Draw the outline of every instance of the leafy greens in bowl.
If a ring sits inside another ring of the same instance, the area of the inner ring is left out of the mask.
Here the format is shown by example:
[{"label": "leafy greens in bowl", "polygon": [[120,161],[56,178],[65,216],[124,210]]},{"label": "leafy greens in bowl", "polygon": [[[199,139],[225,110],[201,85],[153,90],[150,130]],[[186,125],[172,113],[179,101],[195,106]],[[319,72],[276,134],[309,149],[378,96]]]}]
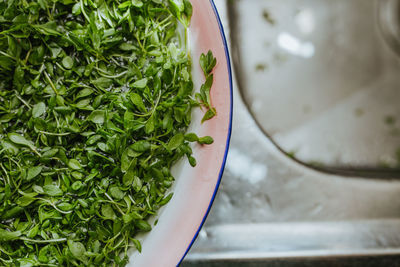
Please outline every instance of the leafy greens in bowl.
[{"label": "leafy greens in bowl", "polygon": [[212,71],[217,63],[211,52],[201,56],[200,64],[205,76],[205,82],[198,93],[193,96],[192,62],[190,54],[188,29],[193,10],[189,0],[116,1],[106,0],[48,0],[30,1],[20,0],[0,2],[0,252],[0,263],[9,266],[126,266],[131,250],[141,251],[142,246],[136,235],[153,229],[147,220],[172,199],[171,187],[175,179],[170,169],[181,157],[186,157],[191,166],[197,166],[190,141],[201,145],[213,143],[210,136],[199,137],[194,133],[187,133],[192,120],[192,108],[200,106],[204,111],[203,122],[214,117],[217,111],[212,105],[210,91],[214,80]]}]

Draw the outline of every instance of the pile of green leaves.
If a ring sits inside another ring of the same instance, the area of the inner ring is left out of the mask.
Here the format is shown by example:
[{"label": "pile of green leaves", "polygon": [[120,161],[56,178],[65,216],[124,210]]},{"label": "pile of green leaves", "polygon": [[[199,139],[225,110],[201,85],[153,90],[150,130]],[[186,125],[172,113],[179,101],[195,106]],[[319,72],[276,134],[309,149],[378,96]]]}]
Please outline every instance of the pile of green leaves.
[{"label": "pile of green leaves", "polygon": [[146,221],[171,199],[173,193],[168,193],[174,179],[170,171],[172,164],[185,155],[192,166],[196,165],[189,142],[208,144],[213,142],[211,137],[199,137],[186,131],[191,119],[191,109],[199,105],[213,112],[205,116],[205,120],[216,114],[211,106],[209,94],[212,82],[212,70],[216,63],[211,53],[202,56],[201,64],[208,80],[195,100],[192,96],[193,90],[190,58],[178,32],[178,24],[188,27],[193,8],[188,0],[0,0],[0,266],[125,266],[128,260],[128,249],[142,250],[140,243],[135,237],[139,232],[148,231],[153,227]]}]

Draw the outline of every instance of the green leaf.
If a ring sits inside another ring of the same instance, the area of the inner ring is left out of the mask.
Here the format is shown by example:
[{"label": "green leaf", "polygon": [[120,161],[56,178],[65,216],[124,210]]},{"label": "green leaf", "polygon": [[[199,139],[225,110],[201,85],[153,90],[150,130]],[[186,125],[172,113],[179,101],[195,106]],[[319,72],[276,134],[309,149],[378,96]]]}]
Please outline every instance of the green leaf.
[{"label": "green leaf", "polygon": [[43,45],[39,45],[41,46],[34,47],[32,52],[29,58],[29,62],[34,65],[39,65],[43,64],[45,53],[45,49]]},{"label": "green leaf", "polygon": [[16,240],[21,236],[21,232],[19,231],[12,232],[4,230],[5,229],[0,229],[0,242],[4,242]]},{"label": "green leaf", "polygon": [[6,70],[10,70],[12,65],[14,65],[14,61],[10,58],[5,56],[0,56],[0,67],[1,67]]},{"label": "green leaf", "polygon": [[49,251],[50,245],[48,245],[43,247],[39,250],[38,259],[39,261],[45,263],[47,263],[49,261],[49,257],[48,259],[47,255]]},{"label": "green leaf", "polygon": [[91,145],[95,144],[102,139],[102,136],[100,135],[93,135],[95,136],[91,136],[86,142],[87,145]]},{"label": "green leaf", "polygon": [[143,79],[137,81],[132,84],[133,87],[136,88],[142,89],[146,87],[148,80],[147,78],[143,78]]},{"label": "green leaf", "polygon": [[146,124],[145,125],[145,132],[148,134],[154,132],[155,128],[155,118],[153,114],[148,120]]},{"label": "green leaf", "polygon": [[40,227],[39,223],[38,225],[37,223],[33,228],[30,229],[26,235],[29,238],[33,238],[38,234]]},{"label": "green leaf", "polygon": [[60,210],[64,211],[68,211],[72,210],[74,206],[72,204],[64,202],[57,204],[57,206]]},{"label": "green leaf", "polygon": [[195,133],[188,133],[187,135],[186,133],[184,137],[186,141],[192,142],[196,142],[200,139],[199,138]]},{"label": "green leaf", "polygon": [[197,141],[201,144],[212,144],[214,142],[213,138],[209,136],[207,136],[199,138],[199,141]]},{"label": "green leaf", "polygon": [[21,213],[23,213],[24,209],[24,208],[18,206],[14,206],[6,211],[6,212],[1,215],[1,219],[4,220],[13,219],[18,218]]},{"label": "green leaf", "polygon": [[138,192],[142,189],[143,185],[143,184],[140,178],[136,176],[135,175],[133,179],[133,183],[132,185],[135,191]]},{"label": "green leaf", "polygon": [[185,13],[187,22],[189,23],[191,19],[193,12],[193,8],[191,2],[188,0],[184,0],[185,7],[184,12]]},{"label": "green leaf", "polygon": [[86,110],[90,110],[94,109],[90,106],[91,100],[92,99],[83,99],[81,100],[75,104],[75,108],[76,107],[80,109]]},{"label": "green leaf", "polygon": [[142,219],[143,219],[143,216],[142,216],[136,212],[134,211],[128,214],[123,215],[123,217],[122,218],[125,224],[128,224],[135,220]]},{"label": "green leaf", "polygon": [[143,101],[142,96],[141,98],[138,94],[134,93],[131,93],[130,96],[130,98],[132,102],[141,112],[145,112],[147,111]]},{"label": "green leaf", "polygon": [[97,144],[97,146],[101,151],[105,152],[109,151],[109,146],[108,148],[107,144],[101,142]]},{"label": "green leaf", "polygon": [[44,35],[53,36],[57,36],[61,34],[57,31],[57,25],[55,21],[51,21],[44,24],[37,25],[33,25],[34,28]]},{"label": "green leaf", "polygon": [[74,61],[73,60],[70,56],[67,56],[63,58],[62,62],[63,66],[67,69],[72,69],[74,65]]},{"label": "green leaf", "polygon": [[34,191],[39,194],[43,194],[44,192],[43,188],[42,187],[37,185],[33,185],[32,187],[33,191]]},{"label": "green leaf", "polygon": [[207,111],[203,117],[202,119],[202,123],[213,118],[215,115],[216,117],[216,112],[215,108],[212,108],[208,110]]},{"label": "green leaf", "polygon": [[111,205],[109,204],[103,204],[101,208],[101,212],[103,216],[107,219],[114,220],[116,219],[116,216],[114,211]]},{"label": "green leaf", "polygon": [[119,47],[121,50],[126,51],[130,51],[135,50],[138,48],[135,45],[127,43],[122,43]]},{"label": "green leaf", "polygon": [[126,170],[128,171],[124,174],[123,179],[123,184],[126,186],[131,186],[134,180],[134,172],[130,170]]},{"label": "green leaf", "polygon": [[136,239],[132,239],[131,241],[132,241],[136,248],[139,252],[142,252],[142,247],[140,241]]},{"label": "green leaf", "polygon": [[32,167],[28,169],[28,171],[26,179],[28,181],[30,181],[36,177],[40,174],[43,168],[42,166],[34,166],[36,167]]},{"label": "green leaf", "polygon": [[206,82],[202,85],[200,90],[202,95],[209,107],[211,107],[211,103],[210,92],[213,82],[213,74],[211,74],[206,78]]},{"label": "green leaf", "polygon": [[57,46],[58,45],[52,44],[54,45],[49,48],[51,53],[50,58],[54,59],[58,57],[62,51],[62,48]]},{"label": "green leaf", "polygon": [[135,159],[131,159],[130,156],[132,153],[133,152],[131,148],[126,148],[121,157],[121,169],[123,172],[127,172],[131,166],[135,166],[137,160]]},{"label": "green leaf", "polygon": [[118,200],[119,200],[123,199],[125,194],[116,186],[112,186],[114,187],[110,187],[110,193],[112,197]]},{"label": "green leaf", "polygon": [[46,185],[44,186],[43,187],[44,193],[50,196],[61,196],[63,195],[63,191],[57,186],[53,185]]},{"label": "green leaf", "polygon": [[126,1],[118,5],[118,8],[121,9],[125,9],[131,6],[132,4],[132,2],[130,1]]},{"label": "green leaf", "polygon": [[173,197],[173,193],[169,193],[168,195],[159,202],[159,205],[163,206],[167,204],[172,198]]},{"label": "green leaf", "polygon": [[7,114],[6,114],[0,117],[0,121],[1,123],[5,123],[11,121],[15,116],[15,114],[11,113]]},{"label": "green leaf", "polygon": [[49,159],[53,157],[57,154],[59,150],[56,148],[54,148],[46,151],[42,154],[42,158],[46,158]]},{"label": "green leaf", "polygon": [[17,199],[16,204],[22,207],[24,207],[28,206],[37,199],[34,197],[38,194],[36,193],[31,193],[26,195],[25,195]]},{"label": "green leaf", "polygon": [[35,118],[42,116],[44,114],[46,110],[46,106],[43,102],[39,102],[39,103],[34,105],[32,111],[32,116]]},{"label": "green leaf", "polygon": [[151,146],[151,145],[148,141],[142,140],[140,141],[138,141],[131,146],[132,149],[138,152],[144,152],[150,150]]},{"label": "green leaf", "polygon": [[213,54],[210,49],[207,54],[202,53],[200,57],[200,65],[206,77],[211,73],[213,69],[216,65],[216,59],[213,55]]},{"label": "green leaf", "polygon": [[82,167],[79,161],[75,159],[70,159],[68,162],[68,167],[74,170],[81,170],[82,168]]},{"label": "green leaf", "polygon": [[143,220],[139,220],[137,221],[136,221],[135,225],[141,230],[146,232],[151,230],[152,228],[148,222]]},{"label": "green leaf", "polygon": [[81,13],[81,6],[79,2],[75,4],[72,9],[72,13],[75,15],[80,15]]},{"label": "green leaf", "polygon": [[132,5],[138,8],[142,7],[143,6],[143,2],[139,0],[132,0]]},{"label": "green leaf", "polygon": [[189,164],[193,167],[195,167],[197,164],[197,162],[195,158],[191,156],[188,156]]},{"label": "green leaf", "polygon": [[101,77],[97,79],[92,81],[92,84],[97,87],[104,90],[110,88],[112,86],[113,82],[113,80],[109,78],[103,77]]},{"label": "green leaf", "polygon": [[75,258],[81,261],[85,264],[87,265],[89,260],[88,261],[88,257],[86,255],[86,249],[84,245],[80,242],[75,242],[71,240],[68,240],[67,242],[69,251],[70,251],[74,258]]},{"label": "green leaf", "polygon": [[83,174],[81,172],[73,171],[71,174],[72,177],[78,180],[81,180],[83,178]]},{"label": "green leaf", "polygon": [[16,144],[29,147],[32,150],[36,151],[36,148],[31,141],[28,140],[19,134],[15,133],[10,133],[9,132],[8,137],[10,140],[12,142]]},{"label": "green leaf", "polygon": [[93,94],[95,92],[90,88],[87,88],[83,89],[80,91],[79,92],[76,96],[76,99],[83,98]]},{"label": "green leaf", "polygon": [[185,8],[183,0],[168,0],[170,9],[174,16],[176,16],[178,19],[180,16],[181,12],[183,12]]},{"label": "green leaf", "polygon": [[5,140],[2,140],[0,141],[2,146],[4,150],[13,155],[14,155],[18,154],[19,150],[17,146],[12,143]]},{"label": "green leaf", "polygon": [[174,135],[170,140],[167,146],[169,150],[173,151],[174,150],[178,148],[181,144],[183,144],[184,139],[184,135],[181,133],[177,133],[179,134]]},{"label": "green leaf", "polygon": [[79,191],[77,190],[81,189],[82,185],[82,182],[81,181],[77,181],[73,183],[71,187],[74,191]]},{"label": "green leaf", "polygon": [[89,115],[87,119],[93,122],[94,123],[99,124],[103,124],[105,121],[105,112],[101,110],[95,110]]}]

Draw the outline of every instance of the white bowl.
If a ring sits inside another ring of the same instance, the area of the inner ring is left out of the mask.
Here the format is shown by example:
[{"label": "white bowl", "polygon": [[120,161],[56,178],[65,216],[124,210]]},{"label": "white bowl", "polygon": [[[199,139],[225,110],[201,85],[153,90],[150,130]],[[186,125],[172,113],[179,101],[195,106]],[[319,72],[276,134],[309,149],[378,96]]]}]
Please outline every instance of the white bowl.
[{"label": "white bowl", "polygon": [[217,116],[212,119],[201,124],[201,118],[204,113],[200,109],[194,110],[192,126],[189,130],[201,136],[211,135],[215,142],[211,145],[203,146],[197,145],[193,146],[194,156],[197,161],[197,166],[192,168],[185,158],[174,167],[173,173],[177,179],[173,188],[174,195],[170,202],[159,212],[158,222],[152,231],[140,237],[142,241],[142,253],[135,252],[132,256],[128,266],[142,266],[149,267],[176,266],[183,260],[197,236],[206,218],[214,199],[220,183],[224,168],[231,134],[232,114],[232,86],[230,62],[227,44],[221,22],[215,6],[212,0],[192,0],[193,14],[190,30],[190,41],[192,45],[193,73],[195,88],[199,88],[204,81],[204,76],[200,74],[199,60],[200,54],[211,50],[217,59],[217,64],[214,70],[214,82],[211,92],[212,104],[216,107]]}]

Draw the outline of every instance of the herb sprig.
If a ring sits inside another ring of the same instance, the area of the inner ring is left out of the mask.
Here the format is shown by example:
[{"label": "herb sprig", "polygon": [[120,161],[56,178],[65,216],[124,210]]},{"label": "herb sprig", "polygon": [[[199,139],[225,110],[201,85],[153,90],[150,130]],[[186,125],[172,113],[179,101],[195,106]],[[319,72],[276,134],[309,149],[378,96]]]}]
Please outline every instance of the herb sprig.
[{"label": "herb sprig", "polygon": [[212,72],[217,62],[211,51],[206,54],[201,53],[200,60],[200,65],[203,71],[204,75],[206,79],[205,83],[200,87],[200,93],[196,93],[196,98],[199,102],[207,111],[203,117],[202,122],[210,119],[217,115],[216,109],[212,106],[210,92],[214,79]]},{"label": "herb sprig", "polygon": [[211,137],[199,137],[193,133],[186,133],[191,117],[191,108],[201,105],[208,109],[204,120],[215,116],[216,110],[211,106],[210,93],[213,77],[211,73],[216,62],[211,53],[202,56],[200,62],[206,76],[206,81],[198,96],[199,102],[192,99],[191,61],[178,33],[178,21],[187,28],[192,14],[192,6],[188,0],[136,0],[122,1],[100,0],[0,0],[0,266],[125,266],[128,261],[128,251],[134,249],[141,250],[141,244],[135,237],[138,233],[152,230],[147,220],[173,197],[169,190],[174,180],[170,171],[172,164],[185,155],[192,166],[196,164],[189,141],[207,145],[213,142]]}]

